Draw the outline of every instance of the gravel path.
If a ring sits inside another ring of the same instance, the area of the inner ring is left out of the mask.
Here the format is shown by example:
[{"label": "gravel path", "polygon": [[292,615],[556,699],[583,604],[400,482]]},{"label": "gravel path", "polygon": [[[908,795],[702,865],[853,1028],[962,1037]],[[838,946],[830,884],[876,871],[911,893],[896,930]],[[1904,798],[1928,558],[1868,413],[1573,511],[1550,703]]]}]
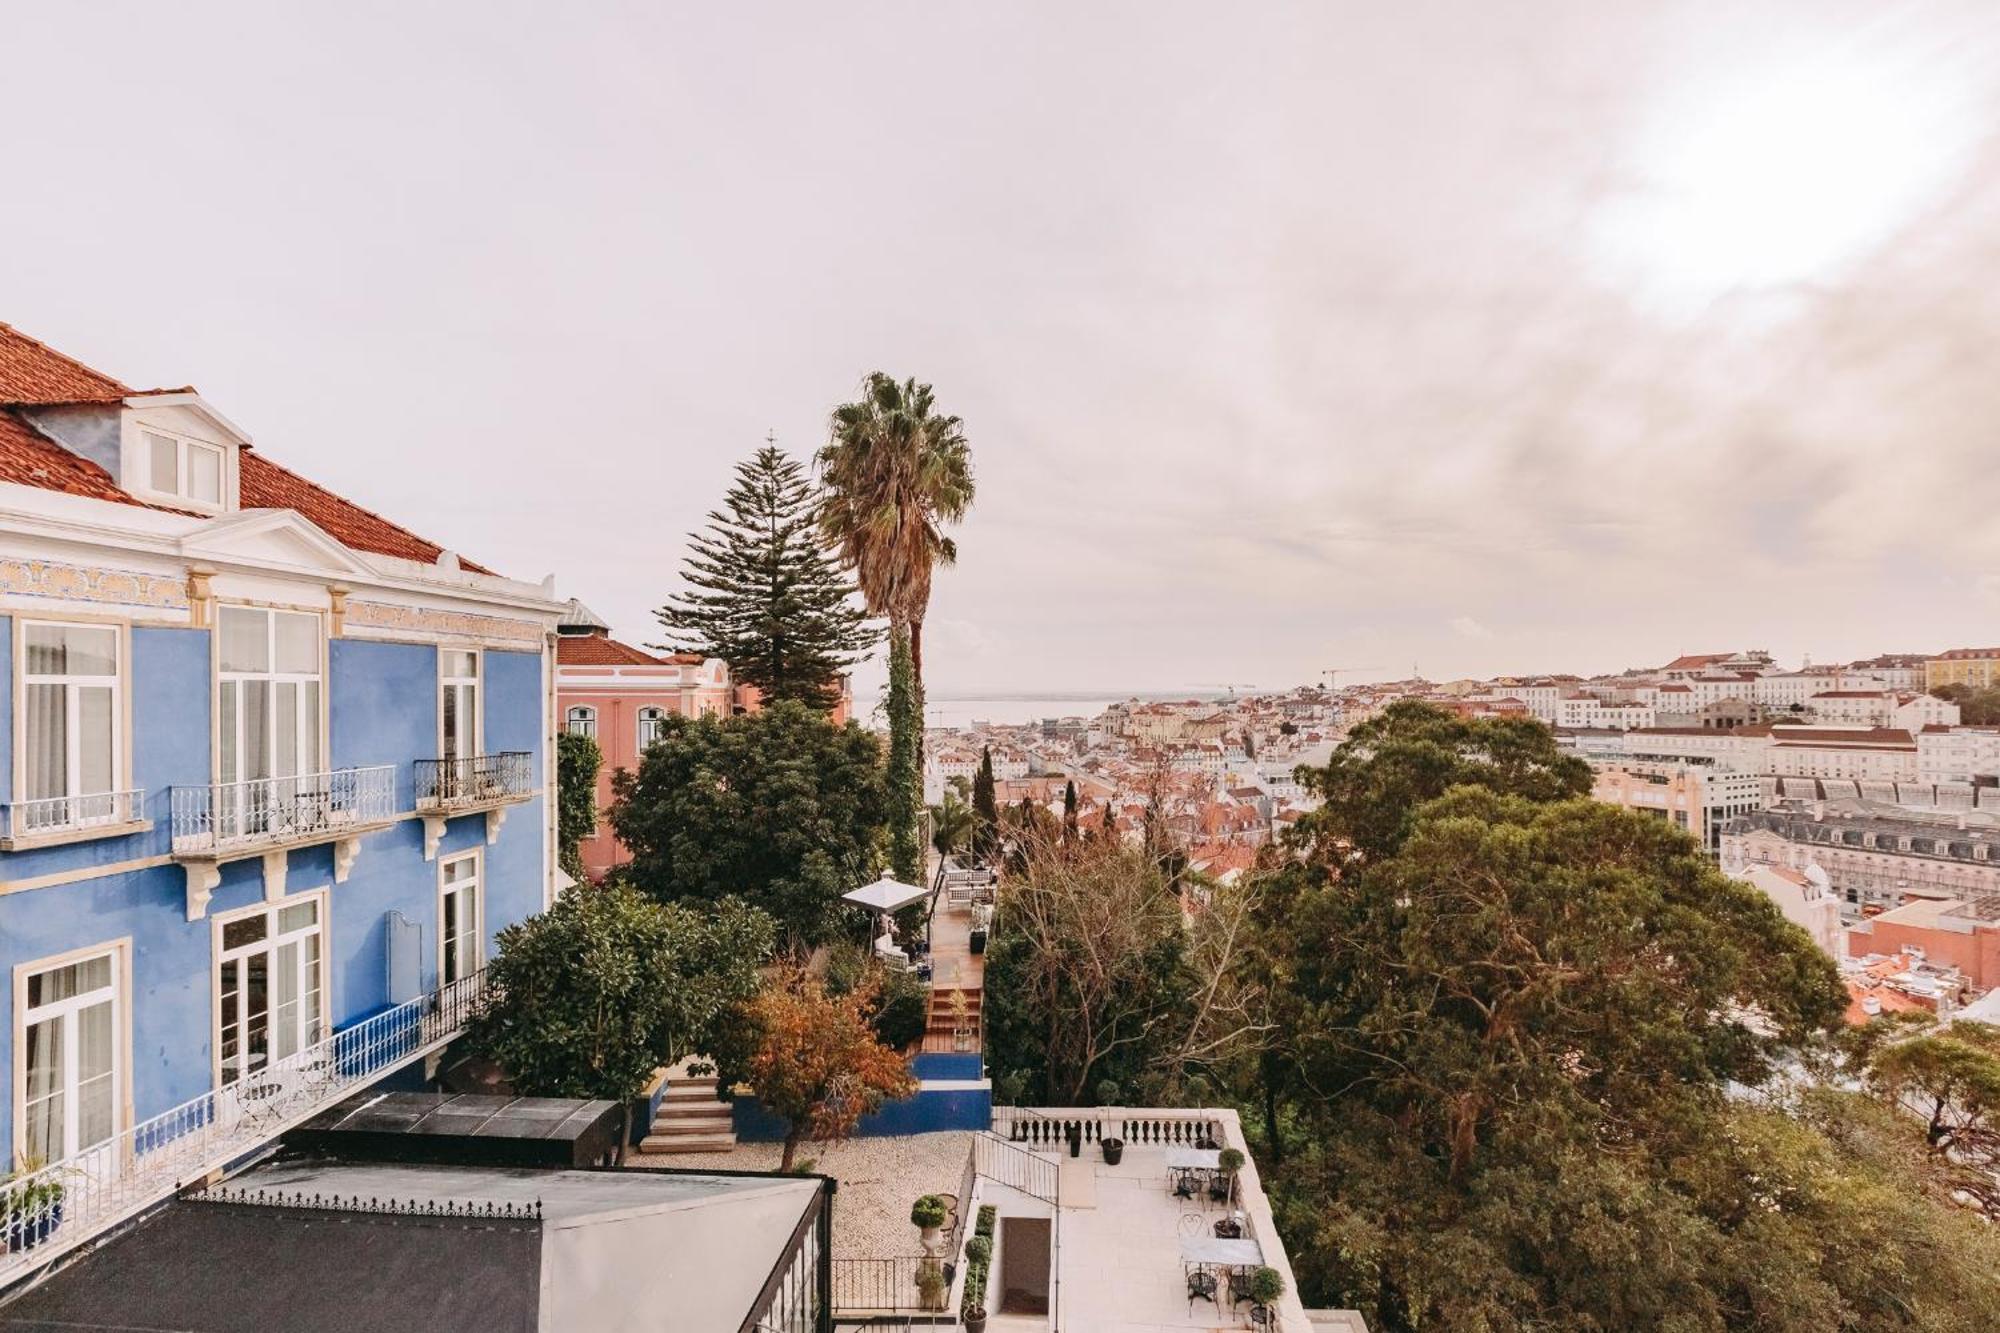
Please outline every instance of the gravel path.
[{"label": "gravel path", "polygon": [[[908,1222],[910,1205],[923,1193],[955,1193],[959,1187],[972,1137],[969,1132],[949,1131],[912,1136],[854,1138],[837,1144],[801,1144],[800,1159],[813,1158],[813,1171],[834,1177],[840,1183],[834,1206],[833,1249],[837,1258],[889,1257],[918,1254],[917,1230]],[[732,1152],[701,1154],[631,1154],[628,1159],[633,1165],[657,1165],[691,1169],[776,1170],[783,1146],[778,1143],[741,1143]]]}]

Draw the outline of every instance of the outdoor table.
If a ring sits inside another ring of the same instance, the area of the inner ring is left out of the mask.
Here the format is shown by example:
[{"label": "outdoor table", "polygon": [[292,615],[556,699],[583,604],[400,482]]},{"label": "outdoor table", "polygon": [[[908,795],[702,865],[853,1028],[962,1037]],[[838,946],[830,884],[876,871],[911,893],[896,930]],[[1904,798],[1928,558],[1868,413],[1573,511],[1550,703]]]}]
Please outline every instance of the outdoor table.
[{"label": "outdoor table", "polygon": [[1184,1148],[1169,1148],[1164,1156],[1169,1169],[1214,1171],[1220,1169],[1220,1151]]},{"label": "outdoor table", "polygon": [[1255,1268],[1263,1264],[1262,1248],[1255,1239],[1227,1239],[1195,1235],[1180,1238],[1181,1256],[1184,1264],[1226,1269]]}]

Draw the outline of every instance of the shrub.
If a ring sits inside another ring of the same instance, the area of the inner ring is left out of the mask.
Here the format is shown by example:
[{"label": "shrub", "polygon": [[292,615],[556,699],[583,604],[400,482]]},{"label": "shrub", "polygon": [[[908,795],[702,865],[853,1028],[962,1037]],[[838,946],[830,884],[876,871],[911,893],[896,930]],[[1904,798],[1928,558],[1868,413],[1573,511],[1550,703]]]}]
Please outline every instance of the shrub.
[{"label": "shrub", "polygon": [[1220,1168],[1224,1171],[1232,1174],[1240,1170],[1245,1163],[1245,1156],[1240,1150],[1230,1147],[1222,1150],[1219,1155],[1218,1161]]},{"label": "shrub", "polygon": [[1119,1104],[1121,1096],[1121,1087],[1115,1080],[1107,1078],[1099,1081],[1095,1088],[1097,1104],[1101,1106],[1114,1106]]},{"label": "shrub", "polygon": [[975,1222],[975,1235],[990,1239],[994,1233],[997,1211],[997,1207],[993,1205],[984,1205],[980,1209]]},{"label": "shrub", "polygon": [[1268,1305],[1276,1301],[1284,1294],[1285,1284],[1282,1275],[1274,1268],[1264,1266],[1255,1270],[1251,1277],[1249,1288],[1251,1298],[1260,1305]]},{"label": "shrub", "polygon": [[928,988],[911,973],[885,968],[883,984],[871,1022],[880,1043],[893,1049],[904,1049],[921,1039],[926,1030],[928,1018]]},{"label": "shrub", "polygon": [[967,1241],[965,1249],[968,1265],[984,1265],[990,1262],[992,1247],[991,1238],[980,1235],[975,1235]]},{"label": "shrub", "polygon": [[912,1224],[922,1228],[939,1227],[944,1224],[947,1214],[947,1209],[943,1200],[935,1194],[927,1194],[917,1199],[912,1207],[910,1218]]}]

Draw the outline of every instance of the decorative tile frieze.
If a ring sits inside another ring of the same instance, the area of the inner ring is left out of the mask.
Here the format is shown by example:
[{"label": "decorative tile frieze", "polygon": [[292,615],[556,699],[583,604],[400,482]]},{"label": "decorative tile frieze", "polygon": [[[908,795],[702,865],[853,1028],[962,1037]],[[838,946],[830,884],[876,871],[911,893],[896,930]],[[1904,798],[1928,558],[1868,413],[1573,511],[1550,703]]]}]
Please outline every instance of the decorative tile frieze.
[{"label": "decorative tile frieze", "polygon": [[468,612],[443,611],[351,599],[345,602],[343,633],[373,630],[429,638],[452,636],[487,643],[512,643],[529,650],[539,650],[543,643],[543,628],[532,622]]},{"label": "decorative tile frieze", "polygon": [[38,559],[0,558],[0,593],[74,601],[181,610],[189,607],[188,587],[182,578],[115,569],[91,568]]}]

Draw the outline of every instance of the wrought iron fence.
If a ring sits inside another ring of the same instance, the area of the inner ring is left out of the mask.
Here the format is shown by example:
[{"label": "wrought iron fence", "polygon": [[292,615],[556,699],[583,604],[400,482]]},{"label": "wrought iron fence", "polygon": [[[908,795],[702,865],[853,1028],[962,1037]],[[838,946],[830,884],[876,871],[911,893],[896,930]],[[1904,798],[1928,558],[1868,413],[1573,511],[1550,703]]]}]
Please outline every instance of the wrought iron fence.
[{"label": "wrought iron fence", "polygon": [[414,766],[416,808],[423,810],[460,808],[524,799],[532,793],[533,773],[530,753],[522,751],[460,758],[417,760]]},{"label": "wrought iron fence", "polygon": [[385,821],[395,813],[395,768],[384,765],[278,778],[264,778],[199,786],[175,786],[170,790],[173,850],[180,855],[288,842],[320,835],[336,836],[345,828]]},{"label": "wrought iron fence", "polygon": [[15,802],[5,807],[5,822],[0,834],[9,840],[130,823],[139,819],[144,799],[144,789],[56,797]]},{"label": "wrought iron fence", "polygon": [[947,1310],[951,1281],[946,1259],[932,1256],[899,1256],[888,1258],[849,1258],[832,1260],[832,1310],[844,1312],[942,1312]]},{"label": "wrought iron fence", "polygon": [[0,1253],[0,1284],[90,1239],[251,1152],[350,1092],[453,1038],[477,1010],[484,992],[484,973],[477,973],[376,1015],[71,1156],[0,1184],[0,1231],[4,1231],[4,1253]]}]

